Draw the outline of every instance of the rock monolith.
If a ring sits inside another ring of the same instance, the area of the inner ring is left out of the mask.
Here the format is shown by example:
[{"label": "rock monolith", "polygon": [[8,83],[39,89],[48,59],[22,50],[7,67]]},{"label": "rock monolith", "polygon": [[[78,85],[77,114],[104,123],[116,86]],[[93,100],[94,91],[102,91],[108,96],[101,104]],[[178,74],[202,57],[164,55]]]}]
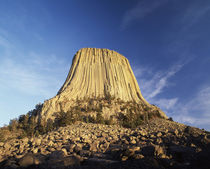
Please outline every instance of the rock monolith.
[{"label": "rock monolith", "polygon": [[[105,49],[91,48],[83,48],[78,51],[75,55],[73,59],[71,67],[65,82],[61,88],[58,92],[56,96],[44,102],[40,115],[41,119],[46,119],[51,118],[57,112],[63,111],[65,112],[69,111],[76,101],[80,100],[95,98],[97,101],[97,98],[105,98],[110,97],[126,102],[133,102],[147,106],[153,107],[143,98],[136,79],[129,63],[128,59],[122,55],[112,50]],[[166,117],[164,113],[162,111],[162,116]]]}]

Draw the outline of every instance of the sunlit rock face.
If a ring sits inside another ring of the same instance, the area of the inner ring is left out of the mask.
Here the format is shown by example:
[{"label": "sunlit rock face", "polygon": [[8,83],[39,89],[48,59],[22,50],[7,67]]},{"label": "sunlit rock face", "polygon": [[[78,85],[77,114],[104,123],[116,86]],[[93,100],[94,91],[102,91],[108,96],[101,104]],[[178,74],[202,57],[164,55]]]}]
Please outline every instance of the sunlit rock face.
[{"label": "sunlit rock face", "polygon": [[84,49],[79,50],[75,56],[73,60],[72,65],[67,78],[64,84],[60,90],[59,89],[58,95],[67,97],[73,99],[82,99],[85,97],[103,97],[110,94],[110,95],[116,97],[114,98],[119,98],[125,101],[134,101],[139,102],[144,100],[139,89],[138,85],[128,61],[125,57],[114,51],[106,49],[86,48],[82,48]]},{"label": "sunlit rock face", "polygon": [[112,97],[119,100],[126,102],[130,101],[144,105],[151,106],[143,97],[141,93],[137,82],[129,63],[128,59],[113,50],[93,48],[83,48],[78,51],[75,55],[73,59],[71,67],[65,82],[55,97],[46,101],[45,101],[40,115],[42,119],[46,119],[51,118],[54,113],[62,111],[66,112],[71,109],[72,105],[75,105],[76,100],[81,100],[93,98],[101,98]]}]

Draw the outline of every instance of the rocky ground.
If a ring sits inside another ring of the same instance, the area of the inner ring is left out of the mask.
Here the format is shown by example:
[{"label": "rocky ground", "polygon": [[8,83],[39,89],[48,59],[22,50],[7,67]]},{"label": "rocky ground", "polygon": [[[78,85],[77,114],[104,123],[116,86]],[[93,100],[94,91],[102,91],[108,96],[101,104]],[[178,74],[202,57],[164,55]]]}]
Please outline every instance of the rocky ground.
[{"label": "rocky ground", "polygon": [[155,119],[148,124],[145,124],[135,129],[129,129],[114,125],[107,125],[87,123],[78,122],[72,125],[66,127],[62,127],[50,133],[34,138],[14,139],[4,143],[0,141],[0,168],[56,168],[83,168],[87,169],[92,168],[128,168],[157,169],[161,168],[178,169],[189,169],[187,168],[200,169],[210,169],[210,133],[202,130],[167,120],[161,119]]}]

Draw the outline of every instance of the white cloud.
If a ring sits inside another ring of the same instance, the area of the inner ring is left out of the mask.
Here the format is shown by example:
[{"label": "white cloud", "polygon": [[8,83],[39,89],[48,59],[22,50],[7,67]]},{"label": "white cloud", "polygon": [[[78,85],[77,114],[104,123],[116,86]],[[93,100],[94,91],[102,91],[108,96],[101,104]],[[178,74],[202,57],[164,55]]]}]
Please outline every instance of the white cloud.
[{"label": "white cloud", "polygon": [[11,55],[12,51],[10,50],[14,50],[14,47],[13,44],[3,35],[7,33],[5,32],[4,31],[0,29],[0,56],[1,58],[6,57],[10,55]]},{"label": "white cloud", "polygon": [[204,116],[210,118],[210,87],[202,87],[193,97],[189,102],[185,103],[185,107],[184,105],[183,108],[181,108],[182,113],[186,114],[190,114],[189,113],[195,117],[196,117],[200,118],[202,114],[203,118]]},{"label": "white cloud", "polygon": [[194,1],[189,4],[187,8],[183,14],[182,19],[181,17],[181,22],[183,26],[183,30],[187,30],[186,31],[192,26],[199,22],[201,19],[201,18],[205,17],[209,17],[210,13],[210,6],[209,2],[205,1],[208,3],[203,2],[201,3],[197,1]]},{"label": "white cloud", "polygon": [[12,42],[7,39],[7,34],[0,29],[0,53],[1,57],[0,68],[0,92],[6,88],[14,90],[14,92],[20,91],[22,93],[28,94],[33,96],[36,95],[47,97],[51,97],[56,94],[56,89],[58,90],[64,80],[64,76],[69,69],[69,65],[67,65],[64,59],[60,58],[53,54],[49,55],[41,54],[34,51],[29,52],[20,50],[15,47]]},{"label": "white cloud", "polygon": [[150,103],[155,104],[163,110],[169,117],[173,117],[175,121],[189,125],[200,127],[210,131],[210,85],[206,85],[201,87],[197,92],[192,91],[192,97],[188,100],[184,101],[183,99],[177,97],[171,98],[160,97],[159,94],[165,90],[170,84],[170,78],[180,71],[184,65],[188,62],[184,64],[176,64],[166,71],[165,72],[161,71],[155,73],[155,70],[145,68],[134,68],[134,72],[139,82],[140,88],[144,96]]},{"label": "white cloud", "polygon": [[57,88],[58,82],[55,77],[47,75],[46,73],[39,73],[38,69],[37,71],[32,69],[26,65],[22,65],[10,59],[5,59],[0,65],[0,84],[1,88],[5,88],[13,89],[17,91],[20,91],[27,94],[34,95],[39,95],[47,97],[52,96],[52,89],[53,87]]},{"label": "white cloud", "polygon": [[2,36],[0,36],[0,46],[4,47],[5,48],[9,48],[11,46],[8,40]]},{"label": "white cloud", "polygon": [[156,10],[158,8],[162,5],[166,3],[169,0],[141,0],[143,1],[139,1],[134,7],[127,11],[123,17],[121,27],[123,29],[128,28],[126,27],[134,21],[145,17]]},{"label": "white cloud", "polygon": [[174,64],[169,70],[165,71],[159,71],[157,72],[154,70],[149,69],[145,68],[134,68],[134,73],[137,78],[138,80],[139,78],[140,87],[143,94],[147,100],[150,100],[154,98],[159,94],[167,87],[169,86],[169,79],[173,76],[179,71],[180,71],[184,64]]},{"label": "white cloud", "polygon": [[59,72],[59,70],[61,67],[66,69],[66,65],[67,66],[65,61],[63,60],[65,59],[60,58],[57,56],[53,54],[47,55],[47,56],[43,54],[37,53],[33,51],[32,51],[27,55],[29,55],[29,59],[26,58],[25,61],[26,62],[37,69],[38,67],[38,69],[42,69],[44,71],[55,71]]},{"label": "white cloud", "polygon": [[162,92],[163,89],[168,86],[169,82],[168,84],[168,79],[178,72],[182,67],[184,65],[179,64],[174,66],[171,69],[164,74],[162,75],[156,75],[158,76],[153,78],[155,79],[152,79],[153,83],[154,85],[155,83],[155,87],[153,91],[150,91],[152,92],[148,95],[148,99],[153,98],[157,95]]},{"label": "white cloud", "polygon": [[26,48],[25,49],[19,48],[20,45],[16,43],[18,40],[6,31],[0,28],[0,89],[1,97],[0,104],[1,108],[0,113],[1,115],[0,126],[8,122],[12,118],[17,117],[21,114],[33,109],[36,104],[56,95],[57,92],[64,81],[68,72],[69,68],[69,63],[65,62],[64,58],[56,56],[55,54],[47,54],[36,49],[32,51]]},{"label": "white cloud", "polygon": [[178,100],[178,98],[166,99],[167,98],[162,98],[160,99],[156,99],[152,102],[157,105],[159,106],[157,107],[160,107],[165,110],[168,111],[166,110],[171,110],[176,104]]},{"label": "white cloud", "polygon": [[171,108],[172,114],[175,120],[180,122],[189,124],[195,126],[202,126],[207,129],[210,130],[210,87],[208,86],[203,86],[192,98],[192,99],[186,102],[181,102],[177,103],[176,108],[175,106],[172,110]]},{"label": "white cloud", "polygon": [[149,103],[157,105],[159,107],[164,111],[165,111],[167,115],[171,116],[171,111],[175,109],[179,101],[178,97],[169,98],[161,97],[158,95],[166,90],[165,89],[171,86],[170,78],[172,78],[176,73],[180,71],[187,62],[188,61],[183,61],[183,60],[179,62],[170,67],[168,70],[162,71],[157,71],[153,69],[144,67],[141,66],[141,70],[140,68],[135,68],[134,66],[134,73],[139,83],[142,94]]},{"label": "white cloud", "polygon": [[133,71],[135,75],[135,77],[141,77],[146,73],[150,73],[152,72],[148,72],[148,71],[149,70],[144,67],[134,67]]},{"label": "white cloud", "polygon": [[180,114],[178,115],[176,115],[173,117],[175,121],[182,123],[189,124],[193,125],[195,123],[196,119],[188,115],[181,114],[183,115]]}]

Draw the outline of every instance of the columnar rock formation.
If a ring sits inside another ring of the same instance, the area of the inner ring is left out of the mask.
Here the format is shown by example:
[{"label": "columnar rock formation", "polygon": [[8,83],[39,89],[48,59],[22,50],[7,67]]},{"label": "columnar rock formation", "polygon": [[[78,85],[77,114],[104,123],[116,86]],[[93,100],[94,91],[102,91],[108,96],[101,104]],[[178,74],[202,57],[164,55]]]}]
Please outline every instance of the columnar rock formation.
[{"label": "columnar rock formation", "polygon": [[85,97],[103,97],[110,94],[111,95],[121,99],[125,101],[134,101],[138,102],[141,101],[146,102],[142,96],[138,86],[138,84],[135,78],[129,63],[127,59],[123,56],[116,52],[106,49],[86,48],[82,48],[84,49],[79,50],[75,56],[69,73],[67,78],[63,86],[58,93],[58,95],[66,96],[67,97],[71,97],[71,99],[77,99],[75,98],[81,99]]},{"label": "columnar rock formation", "polygon": [[81,100],[91,98],[101,98],[112,97],[116,99],[119,99],[125,102],[129,101],[148,106],[151,106],[143,97],[141,93],[137,82],[130,66],[129,61],[125,57],[118,53],[114,51],[106,49],[88,48],[83,48],[77,52],[73,59],[71,68],[65,82],[59,91],[56,96],[51,99],[46,101],[43,106],[41,113],[41,117],[47,119],[51,117],[54,113],[62,111],[67,112],[74,104],[76,100]]}]

